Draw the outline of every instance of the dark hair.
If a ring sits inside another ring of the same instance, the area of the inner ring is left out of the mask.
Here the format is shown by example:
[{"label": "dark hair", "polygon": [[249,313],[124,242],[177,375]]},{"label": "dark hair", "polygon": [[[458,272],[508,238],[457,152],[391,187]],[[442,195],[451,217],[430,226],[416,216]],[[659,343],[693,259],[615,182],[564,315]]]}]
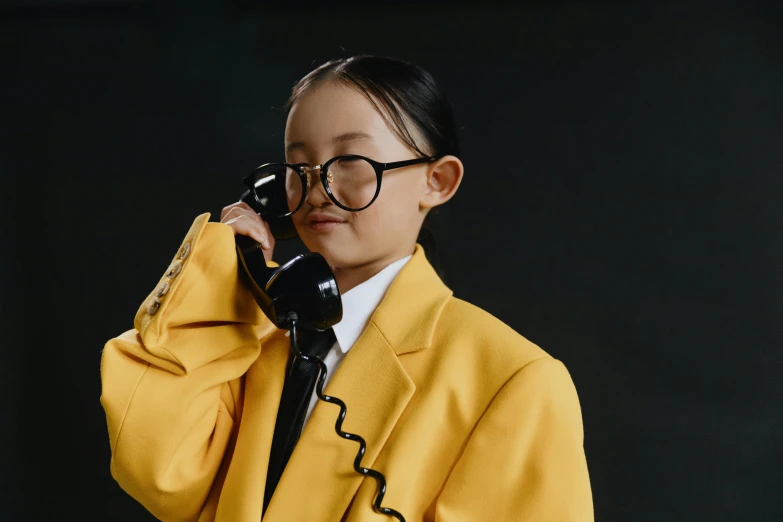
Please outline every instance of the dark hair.
[{"label": "dark hair", "polygon": [[[292,107],[309,89],[326,81],[335,81],[355,89],[366,97],[384,118],[392,131],[405,143],[421,156],[459,155],[459,142],[452,108],[445,94],[429,72],[414,64],[394,58],[369,55],[358,55],[350,57],[331,60],[314,69],[295,84],[291,94],[284,107],[284,114],[286,118]],[[428,258],[442,279],[447,280],[440,258],[434,237],[428,225],[435,208],[427,215],[417,240],[424,248]]]}]

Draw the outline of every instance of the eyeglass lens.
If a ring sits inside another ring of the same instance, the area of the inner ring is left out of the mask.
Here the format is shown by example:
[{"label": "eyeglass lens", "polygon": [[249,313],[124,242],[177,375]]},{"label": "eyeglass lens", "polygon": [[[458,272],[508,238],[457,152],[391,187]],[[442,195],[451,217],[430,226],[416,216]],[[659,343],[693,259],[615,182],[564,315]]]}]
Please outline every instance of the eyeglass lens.
[{"label": "eyeglass lens", "polygon": [[[283,215],[297,211],[306,197],[306,190],[316,190],[321,183],[319,169],[303,168],[304,177],[295,169],[281,165],[259,173],[254,185],[258,201],[269,210],[269,215]],[[359,210],[370,204],[378,190],[378,179],[373,165],[361,158],[342,158],[329,164],[327,170],[327,182],[333,198],[342,206],[354,210]]]},{"label": "eyeglass lens", "polygon": [[[374,167],[368,162],[359,158],[343,158],[333,162],[328,166],[326,180],[333,197],[339,204],[350,209],[357,210],[369,205],[376,193],[378,181]],[[286,191],[289,207],[296,206],[303,198],[303,185],[297,173],[289,169],[286,180]],[[320,183],[319,171],[315,170],[306,171],[310,177],[310,190],[315,190]]]}]

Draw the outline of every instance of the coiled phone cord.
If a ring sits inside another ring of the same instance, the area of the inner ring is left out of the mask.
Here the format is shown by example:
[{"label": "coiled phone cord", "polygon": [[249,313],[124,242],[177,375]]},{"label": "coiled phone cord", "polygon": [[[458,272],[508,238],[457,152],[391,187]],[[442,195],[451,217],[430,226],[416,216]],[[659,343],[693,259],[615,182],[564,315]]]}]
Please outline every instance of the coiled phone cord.
[{"label": "coiled phone cord", "polygon": [[363,475],[372,477],[378,484],[377,494],[373,502],[373,508],[375,512],[393,517],[401,522],[405,522],[403,515],[393,509],[380,506],[386,492],[386,480],[382,473],[372,469],[361,466],[361,462],[366,450],[366,442],[361,436],[343,431],[342,426],[347,410],[345,403],[341,399],[323,394],[323,388],[327,371],[325,363],[317,357],[304,355],[299,351],[297,337],[297,321],[296,317],[291,317],[291,326],[290,333],[291,346],[295,356],[307,361],[315,362],[320,370],[315,389],[319,400],[339,406],[340,410],[335,426],[336,432],[340,437],[360,443],[360,447],[352,466],[356,472]]}]

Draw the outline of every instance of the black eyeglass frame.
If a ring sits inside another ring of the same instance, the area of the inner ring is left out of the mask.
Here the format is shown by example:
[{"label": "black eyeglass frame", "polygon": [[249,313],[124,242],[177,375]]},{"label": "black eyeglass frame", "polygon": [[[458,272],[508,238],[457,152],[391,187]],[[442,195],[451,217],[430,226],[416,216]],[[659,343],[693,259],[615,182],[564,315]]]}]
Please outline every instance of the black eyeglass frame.
[{"label": "black eyeglass frame", "polygon": [[[263,205],[259,199],[256,190],[256,182],[260,171],[271,171],[285,167],[297,172],[302,183],[302,196],[295,208],[287,213],[275,217],[282,218],[290,216],[299,210],[307,197],[307,193],[310,188],[310,175],[304,171],[319,169],[321,183],[330,200],[341,209],[352,212],[357,212],[368,208],[377,198],[381,189],[383,173],[387,171],[433,161],[439,158],[438,156],[428,156],[406,160],[386,163],[379,162],[363,156],[350,154],[336,156],[323,164],[310,167],[305,164],[267,163],[259,166],[243,179],[243,183],[248,187],[255,200],[261,205]],[[346,206],[337,201],[329,186],[328,172],[329,166],[336,161],[346,159],[360,159],[366,161],[374,168],[376,176],[376,191],[369,203],[361,208],[355,209]]]}]

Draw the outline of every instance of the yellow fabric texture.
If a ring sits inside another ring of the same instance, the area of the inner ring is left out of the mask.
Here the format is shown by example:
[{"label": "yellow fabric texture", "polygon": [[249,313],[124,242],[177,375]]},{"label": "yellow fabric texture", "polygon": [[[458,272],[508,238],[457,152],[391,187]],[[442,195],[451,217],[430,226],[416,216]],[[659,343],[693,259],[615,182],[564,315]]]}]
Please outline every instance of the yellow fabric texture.
[{"label": "yellow fabric texture", "polygon": [[[365,437],[368,449],[361,465],[382,471],[388,481],[384,505],[400,511],[409,522],[593,521],[593,506],[584,450],[580,405],[572,380],[563,364],[483,310],[454,297],[428,262],[419,244],[411,260],[404,266],[325,391],[346,401],[348,412],[342,429]],[[102,405],[106,414],[111,452],[111,474],[122,488],[163,521],[259,522],[261,516],[267,465],[289,349],[288,338],[267,320],[240,278],[232,230],[226,225],[209,221],[209,213],[197,217],[182,243],[179,253],[189,244],[190,251],[173,279],[164,274],[159,283],[170,282],[157,310],[149,314],[154,289],[138,310],[133,328],[106,342],[101,360]],[[318,401],[262,519],[268,522],[387,522],[394,519],[372,511],[377,483],[351,469],[359,444],[339,437],[333,430],[339,407]]]}]

